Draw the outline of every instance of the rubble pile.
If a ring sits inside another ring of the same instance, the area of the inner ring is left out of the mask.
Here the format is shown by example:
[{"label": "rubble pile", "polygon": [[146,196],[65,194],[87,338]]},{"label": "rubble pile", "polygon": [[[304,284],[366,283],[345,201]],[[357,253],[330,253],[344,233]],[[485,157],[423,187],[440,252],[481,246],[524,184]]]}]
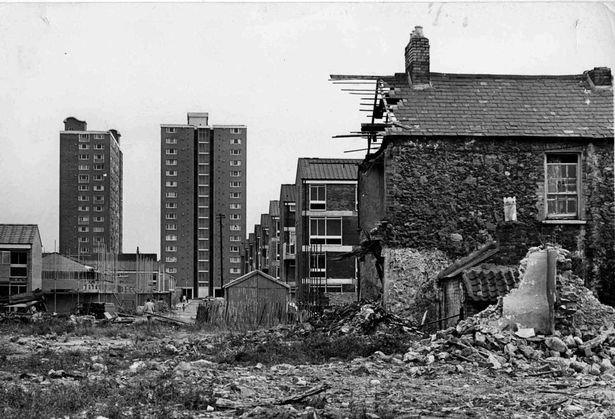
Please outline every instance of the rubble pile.
[{"label": "rubble pile", "polygon": [[347,334],[370,334],[378,332],[400,332],[405,333],[416,332],[416,328],[407,320],[388,312],[378,302],[355,302],[350,304],[337,307],[331,311],[327,311],[310,319],[309,323],[313,326],[315,330],[323,332],[330,335]]}]

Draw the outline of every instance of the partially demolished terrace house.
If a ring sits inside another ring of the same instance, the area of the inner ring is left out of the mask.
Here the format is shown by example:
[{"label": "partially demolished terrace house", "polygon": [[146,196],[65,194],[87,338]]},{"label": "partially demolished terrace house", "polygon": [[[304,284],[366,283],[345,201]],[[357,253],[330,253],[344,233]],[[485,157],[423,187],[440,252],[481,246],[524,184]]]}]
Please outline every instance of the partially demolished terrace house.
[{"label": "partially demolished terrace house", "polygon": [[[386,306],[421,321],[426,311],[424,296],[440,301],[455,297],[447,294],[444,282],[458,275],[464,296],[455,298],[478,299],[477,309],[516,285],[511,271],[531,247],[547,243],[557,244],[573,252],[576,272],[606,303],[615,304],[613,136],[613,95],[611,69],[599,67],[574,75],[532,75],[448,74],[430,72],[430,47],[421,27],[416,27],[405,50],[405,72],[386,76],[352,76],[332,75],[333,82],[347,87],[355,83],[355,90],[373,99],[372,123],[363,124],[360,135],[368,139],[368,152],[359,169],[359,221],[362,237],[359,268],[362,298],[382,294]],[[516,201],[516,218],[513,205],[509,221],[505,220],[504,198]],[[431,321],[448,313],[430,313]]]}]

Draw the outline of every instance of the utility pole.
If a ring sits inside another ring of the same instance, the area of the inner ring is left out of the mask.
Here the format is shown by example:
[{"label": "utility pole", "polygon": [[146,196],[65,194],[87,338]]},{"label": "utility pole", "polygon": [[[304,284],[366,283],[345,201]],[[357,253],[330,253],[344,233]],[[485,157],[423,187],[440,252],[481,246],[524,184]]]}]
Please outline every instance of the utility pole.
[{"label": "utility pole", "polygon": [[221,293],[223,293],[224,277],[224,271],[223,258],[224,260],[223,251],[223,220],[225,217],[225,215],[221,213],[218,214],[219,224],[219,241],[220,263],[220,275]]}]

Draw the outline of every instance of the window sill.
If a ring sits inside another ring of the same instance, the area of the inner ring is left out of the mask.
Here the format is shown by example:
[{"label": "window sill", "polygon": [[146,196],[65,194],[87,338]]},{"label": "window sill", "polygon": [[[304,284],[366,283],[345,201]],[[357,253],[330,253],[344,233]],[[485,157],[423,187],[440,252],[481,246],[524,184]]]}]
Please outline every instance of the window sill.
[{"label": "window sill", "polygon": [[542,221],[543,224],[552,224],[571,225],[585,225],[586,221],[584,220],[568,219],[547,219]]}]

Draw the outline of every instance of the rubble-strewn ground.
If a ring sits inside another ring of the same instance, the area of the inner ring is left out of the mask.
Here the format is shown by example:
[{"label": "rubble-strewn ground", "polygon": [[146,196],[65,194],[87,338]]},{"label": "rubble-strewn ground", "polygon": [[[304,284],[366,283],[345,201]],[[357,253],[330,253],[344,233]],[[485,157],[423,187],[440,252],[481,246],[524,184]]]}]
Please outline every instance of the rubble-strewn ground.
[{"label": "rubble-strewn ground", "polygon": [[[144,325],[66,326],[64,321],[52,320],[26,325],[0,325],[0,417],[239,417],[285,418],[298,417],[332,417],[381,418],[434,416],[465,417],[613,417],[615,413],[615,378],[607,367],[590,372],[590,364],[576,371],[564,362],[553,361],[554,353],[543,351],[545,338],[527,342],[520,337],[504,352],[498,351],[498,342],[478,322],[465,322],[458,333],[451,330],[427,339],[399,323],[385,332],[362,330],[380,314],[372,305],[345,314],[351,319],[343,326],[321,319],[309,324],[241,334],[211,333],[159,324],[149,333]],[[522,344],[539,353],[527,357],[518,349]],[[591,356],[606,355],[594,349]],[[452,341],[469,347],[460,347]]]}]

